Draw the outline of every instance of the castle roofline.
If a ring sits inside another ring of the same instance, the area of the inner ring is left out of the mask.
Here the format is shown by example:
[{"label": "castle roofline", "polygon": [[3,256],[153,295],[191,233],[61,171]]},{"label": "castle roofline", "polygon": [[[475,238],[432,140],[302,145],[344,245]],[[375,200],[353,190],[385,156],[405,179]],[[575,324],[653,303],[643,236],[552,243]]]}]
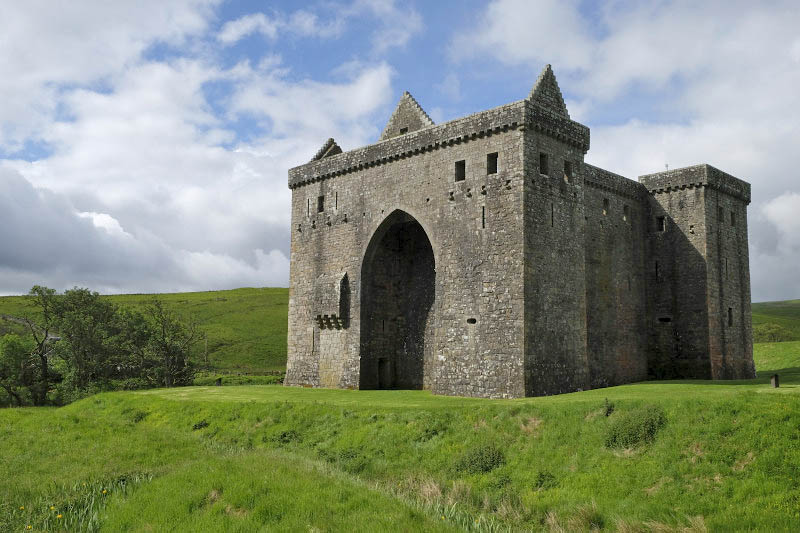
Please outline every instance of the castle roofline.
[{"label": "castle roofline", "polygon": [[734,197],[749,204],[751,200],[751,187],[749,183],[707,164],[700,164],[692,166],[639,176],[638,180],[646,187],[651,194],[657,194],[681,189],[697,187],[709,187]]},{"label": "castle roofline", "polygon": [[589,128],[529,99],[524,99],[443,123],[407,133],[335,155],[331,155],[290,169],[288,184],[290,189],[325,179],[402,159],[426,152],[511,130],[527,128],[542,133],[586,152],[589,148]]}]

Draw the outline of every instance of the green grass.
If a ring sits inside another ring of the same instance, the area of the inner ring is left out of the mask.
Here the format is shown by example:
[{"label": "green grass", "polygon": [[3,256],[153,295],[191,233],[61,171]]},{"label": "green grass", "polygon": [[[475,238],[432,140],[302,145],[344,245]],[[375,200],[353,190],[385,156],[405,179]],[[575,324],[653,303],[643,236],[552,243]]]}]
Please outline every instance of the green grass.
[{"label": "green grass", "polygon": [[760,325],[767,324],[775,324],[784,328],[790,333],[790,340],[800,341],[800,300],[788,300],[777,302],[761,302],[752,304],[752,319],[754,328]]},{"label": "green grass", "polygon": [[[208,365],[214,369],[226,372],[262,373],[284,371],[286,362],[288,288],[243,288],[235,290],[151,295],[145,294],[105,296],[110,300],[121,305],[140,307],[146,305],[156,296],[170,309],[185,317],[192,317],[199,323],[199,329],[208,338]],[[0,297],[0,314],[21,317],[34,311],[23,296]],[[0,334],[7,332],[25,332],[21,326],[7,320],[0,320]],[[195,347],[195,355],[199,362],[205,363],[205,344],[202,339]]]},{"label": "green grass", "polygon": [[[420,530],[587,529],[593,524],[608,530],[701,526],[713,531],[737,529],[796,530],[800,524],[800,354],[782,346],[758,364],[761,378],[745,382],[651,382],[542,398],[495,400],[435,396],[423,391],[350,391],[258,386],[200,387],[100,394],[60,409],[5,409],[0,416],[0,530],[18,530],[29,523],[37,527],[54,523],[49,507],[82,509],[86,498],[79,487],[117,486],[96,508],[96,524],[110,530],[350,530]],[[633,416],[645,405],[664,415],[665,423],[639,444],[630,448],[608,446],[608,436],[624,417]],[[770,388],[767,376],[778,370],[782,376],[781,389]],[[116,481],[127,476],[143,480],[122,491]]]}]

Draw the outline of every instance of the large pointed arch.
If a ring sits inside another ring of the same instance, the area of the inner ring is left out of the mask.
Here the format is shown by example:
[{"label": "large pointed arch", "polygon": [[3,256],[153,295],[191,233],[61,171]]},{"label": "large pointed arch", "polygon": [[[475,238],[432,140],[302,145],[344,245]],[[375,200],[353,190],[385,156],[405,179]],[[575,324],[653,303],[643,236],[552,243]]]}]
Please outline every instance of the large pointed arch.
[{"label": "large pointed arch", "polygon": [[386,217],[373,234],[364,254],[361,271],[360,310],[361,337],[360,388],[371,389],[420,389],[426,387],[426,369],[431,367],[435,332],[434,319],[436,280],[436,267],[433,246],[424,228],[413,216],[402,210],[396,210]]}]

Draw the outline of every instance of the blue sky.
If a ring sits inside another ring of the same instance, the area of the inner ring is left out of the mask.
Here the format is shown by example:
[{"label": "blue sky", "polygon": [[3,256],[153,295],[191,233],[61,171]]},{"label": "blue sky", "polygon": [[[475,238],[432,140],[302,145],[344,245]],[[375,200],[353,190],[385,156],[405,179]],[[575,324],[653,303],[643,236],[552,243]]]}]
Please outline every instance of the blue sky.
[{"label": "blue sky", "polygon": [[753,183],[753,201],[749,211],[753,297],[757,300],[800,298],[800,232],[799,135],[800,123],[800,9],[795,2],[685,1],[600,2],[507,0],[446,2],[397,2],[390,0],[351,0],[312,2],[222,2],[215,0],[140,1],[136,2],[14,2],[0,6],[0,55],[0,160],[0,294],[24,293],[35,283],[63,289],[77,284],[105,292],[194,290],[288,284],[289,200],[285,174],[290,167],[307,161],[329,136],[346,150],[375,141],[403,90],[409,90],[437,123],[524,98],[545,64],[552,64],[572,117],[592,128],[592,147],[585,160],[629,177],[705,161]]}]

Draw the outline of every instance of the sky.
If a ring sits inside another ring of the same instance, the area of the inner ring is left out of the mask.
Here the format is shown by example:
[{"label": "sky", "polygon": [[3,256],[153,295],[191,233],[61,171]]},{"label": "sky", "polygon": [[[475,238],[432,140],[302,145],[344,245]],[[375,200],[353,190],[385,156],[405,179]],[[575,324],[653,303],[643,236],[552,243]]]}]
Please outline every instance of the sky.
[{"label": "sky", "polygon": [[80,285],[103,293],[166,292],[288,285],[290,204],[287,169],[307,162],[330,136],[346,151],[376,141],[404,89],[411,92],[436,123],[526,98],[544,64],[552,64],[572,118],[591,128],[591,147],[585,161],[629,177],[705,162],[752,183],[752,203],[748,210],[753,301],[800,299],[800,4],[793,1],[625,1],[521,0],[406,2],[387,0],[298,1],[139,0],[132,2],[32,0],[0,4],[0,271],[0,294],[23,294],[37,283],[61,290]]}]

